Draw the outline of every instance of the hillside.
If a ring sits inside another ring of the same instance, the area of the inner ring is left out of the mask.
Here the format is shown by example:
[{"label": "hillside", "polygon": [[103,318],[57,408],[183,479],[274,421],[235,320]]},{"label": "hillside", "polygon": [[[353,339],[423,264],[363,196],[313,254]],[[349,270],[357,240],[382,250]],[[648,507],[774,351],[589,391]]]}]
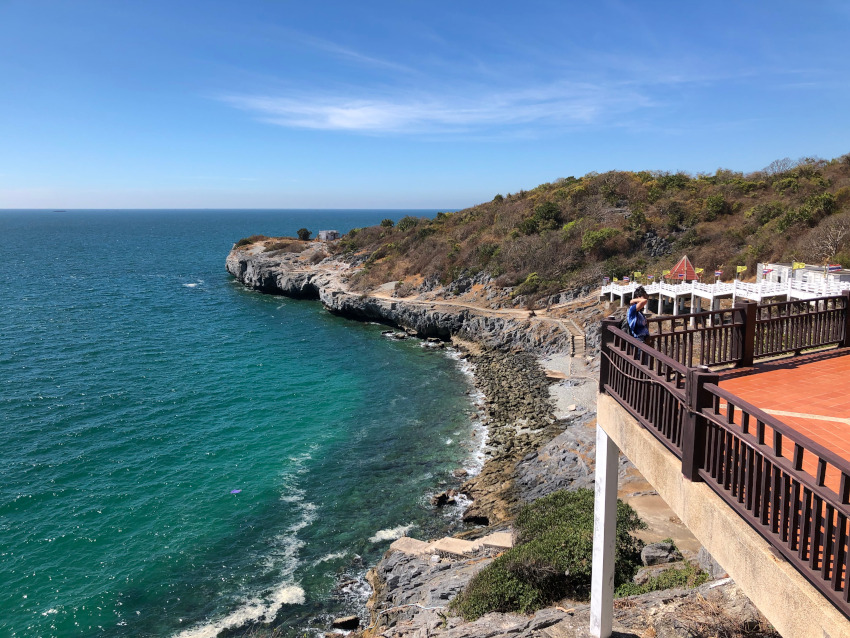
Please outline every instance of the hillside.
[{"label": "hillside", "polygon": [[762,171],[746,174],[720,169],[713,174],[613,171],[559,179],[519,193],[495,196],[493,200],[455,213],[438,213],[434,220],[407,216],[395,221],[387,219],[378,226],[352,230],[333,247],[337,254],[365,267],[353,277],[353,287],[364,290],[395,280],[400,296],[474,278],[478,281],[492,279],[496,287],[513,287],[515,301],[530,306],[558,290],[598,284],[603,276],[618,277],[637,271],[658,276],[686,252],[695,264],[709,272],[719,268],[732,277],[736,265],[746,265],[751,273],[758,261],[850,262],[850,154],[829,161],[815,158],[777,160]]}]

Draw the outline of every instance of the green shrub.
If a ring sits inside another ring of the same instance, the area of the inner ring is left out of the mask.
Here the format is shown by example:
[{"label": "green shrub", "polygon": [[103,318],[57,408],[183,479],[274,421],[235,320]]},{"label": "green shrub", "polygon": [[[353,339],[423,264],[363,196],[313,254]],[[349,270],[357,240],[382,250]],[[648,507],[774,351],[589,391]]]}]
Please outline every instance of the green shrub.
[{"label": "green shrub", "polygon": [[677,189],[683,189],[689,184],[690,178],[687,174],[681,173],[677,173],[673,174],[662,174],[655,178],[660,188],[664,190]]},{"label": "green shrub", "polygon": [[651,577],[644,583],[640,585],[632,582],[624,582],[617,587],[615,596],[620,597],[639,595],[655,591],[676,588],[694,588],[708,581],[708,574],[692,565],[688,564],[681,568],[672,568],[662,571],[656,576]]},{"label": "green shrub", "polygon": [[497,194],[493,199],[494,202],[502,202],[504,198],[501,194]]},{"label": "green shrub", "polygon": [[304,241],[308,241],[312,233],[308,229],[304,228],[299,228],[297,232],[298,239]]},{"label": "green shrub", "polygon": [[813,195],[806,199],[802,205],[795,210],[789,210],[781,217],[777,223],[777,228],[781,233],[796,225],[806,225],[810,227],[816,226],[821,220],[837,211],[837,201],[834,195],[828,192]]},{"label": "green shrub", "polygon": [[831,193],[826,192],[813,195],[806,199],[801,208],[806,211],[810,220],[810,225],[814,226],[824,218],[836,212],[837,208],[836,197]]},{"label": "green shrub", "polygon": [[704,221],[714,221],[719,216],[727,214],[731,212],[731,205],[726,201],[722,195],[718,194],[706,197],[704,204]]},{"label": "green shrub", "polygon": [[[571,492],[561,490],[523,507],[514,524],[517,536],[517,545],[500,556],[473,578],[465,589],[452,601],[450,608],[470,621],[492,611],[528,613],[567,596],[585,600],[589,596],[593,534],[593,491],[584,489]],[[641,542],[630,533],[645,526],[631,507],[618,500],[615,557],[615,583],[620,584],[630,580],[640,564]]]},{"label": "green shrub", "polygon": [[386,228],[391,228],[394,226],[394,222],[392,219],[386,218],[380,222],[380,226]]},{"label": "green shrub", "polygon": [[522,220],[517,226],[517,229],[523,234],[527,235],[531,235],[537,233],[539,229],[538,222],[534,217],[530,217]]},{"label": "green shrub", "polygon": [[576,229],[578,224],[580,220],[577,219],[569,222],[563,225],[562,229],[563,237],[568,240],[573,234]]},{"label": "green shrub", "polygon": [[761,203],[756,205],[745,213],[745,217],[754,219],[759,225],[763,225],[776,218],[781,216],[785,210],[783,206],[780,202],[770,202],[768,203]]},{"label": "green shrub", "polygon": [[487,261],[493,257],[498,253],[500,249],[498,244],[492,243],[484,243],[478,246],[478,251],[479,255],[482,261]]},{"label": "green shrub", "polygon": [[626,225],[629,230],[636,231],[640,231],[648,226],[648,220],[641,205],[635,206],[630,214]]},{"label": "green shrub", "polygon": [[665,216],[666,227],[671,231],[676,231],[682,226],[685,220],[686,211],[683,205],[678,201],[674,200],[667,203],[667,205],[660,208],[660,212]]},{"label": "green shrub", "polygon": [[557,222],[560,218],[561,212],[558,206],[552,202],[546,202],[535,207],[534,212],[534,217],[540,222]]},{"label": "green shrub", "polygon": [[402,231],[406,231],[416,226],[420,221],[416,218],[408,215],[404,217],[397,223],[396,227]]},{"label": "green shrub", "polygon": [[262,241],[269,239],[270,238],[264,235],[257,234],[238,240],[235,245],[236,247],[240,247],[252,244],[257,242]]},{"label": "green shrub", "polygon": [[552,202],[546,202],[536,206],[531,217],[524,219],[517,224],[516,228],[522,233],[526,235],[531,235],[542,231],[556,229],[561,219],[561,212],[558,206]]},{"label": "green shrub", "polygon": [[799,188],[799,183],[797,177],[788,177],[776,181],[773,185],[774,190],[780,192],[784,192],[789,191],[793,193],[797,192]]},{"label": "green shrub", "polygon": [[518,295],[531,294],[535,292],[539,289],[541,283],[540,278],[536,272],[534,272],[529,274],[523,282],[517,286],[517,287],[514,291],[514,296]]},{"label": "green shrub", "polygon": [[801,206],[800,208],[787,211],[777,222],[777,228],[780,232],[784,232],[793,226],[800,224],[811,225],[812,219],[810,211]]},{"label": "green shrub", "polygon": [[583,233],[581,247],[583,251],[589,253],[601,248],[604,243],[615,236],[620,232],[616,228],[605,227],[598,230],[589,230]]}]

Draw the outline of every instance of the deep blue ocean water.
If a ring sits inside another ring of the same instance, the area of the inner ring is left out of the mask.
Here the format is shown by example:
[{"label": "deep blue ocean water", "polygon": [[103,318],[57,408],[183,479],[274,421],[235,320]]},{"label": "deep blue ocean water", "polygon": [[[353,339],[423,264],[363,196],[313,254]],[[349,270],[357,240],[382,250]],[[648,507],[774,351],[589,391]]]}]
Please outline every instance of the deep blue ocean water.
[{"label": "deep blue ocean water", "polygon": [[428,494],[452,484],[451,470],[473,462],[470,379],[447,353],[422,348],[416,340],[397,342],[381,337],[382,327],[334,318],[316,302],[290,300],[245,290],[226,273],[223,262],[234,241],[251,234],[291,235],[299,228],[346,230],[408,212],[368,211],[0,211],[0,242],[5,261],[0,278],[0,636],[206,636],[253,619],[275,620],[291,633],[323,626],[329,616],[358,610],[363,601],[362,573],[402,531],[422,538],[447,530],[456,519],[457,510],[436,511],[427,504]]}]

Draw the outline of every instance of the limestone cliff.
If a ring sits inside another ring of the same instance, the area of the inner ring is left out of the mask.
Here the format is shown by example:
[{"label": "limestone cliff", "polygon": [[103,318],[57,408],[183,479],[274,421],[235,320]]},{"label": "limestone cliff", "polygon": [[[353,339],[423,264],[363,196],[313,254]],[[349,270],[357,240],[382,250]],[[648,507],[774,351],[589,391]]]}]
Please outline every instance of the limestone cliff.
[{"label": "limestone cliff", "polygon": [[572,337],[568,328],[560,319],[533,315],[527,311],[516,309],[495,309],[459,298],[449,299],[439,291],[400,298],[394,297],[391,285],[363,293],[350,290],[350,278],[357,268],[344,260],[325,256],[323,244],[311,241],[301,253],[268,250],[263,242],[234,248],[226,259],[226,269],[246,286],[263,292],[297,298],[317,299],[332,313],[353,319],[381,322],[408,330],[423,338],[434,337],[446,340],[454,336],[484,344],[489,347],[507,347],[548,353],[560,351],[568,347]]}]

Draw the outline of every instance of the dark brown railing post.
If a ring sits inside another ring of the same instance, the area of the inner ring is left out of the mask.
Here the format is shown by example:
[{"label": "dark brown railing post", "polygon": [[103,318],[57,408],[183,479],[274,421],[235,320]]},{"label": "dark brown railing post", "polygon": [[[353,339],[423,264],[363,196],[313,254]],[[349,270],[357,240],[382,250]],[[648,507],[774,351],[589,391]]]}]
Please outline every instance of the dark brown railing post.
[{"label": "dark brown railing post", "polygon": [[844,333],[843,342],[841,343],[841,347],[850,347],[850,290],[843,290],[842,294],[845,303],[844,314]]},{"label": "dark brown railing post", "polygon": [[610,363],[609,360],[609,346],[613,339],[614,335],[610,332],[609,327],[619,325],[614,315],[610,315],[609,317],[601,322],[600,362],[599,379],[599,384],[598,388],[600,393],[604,392],[605,385],[608,381]]},{"label": "dark brown railing post", "polygon": [[746,301],[744,302],[737,302],[734,306],[735,313],[734,318],[736,323],[741,324],[739,328],[736,332],[736,338],[739,342],[740,359],[739,364],[740,367],[752,367],[754,359],[755,349],[756,321],[758,304],[753,301]]},{"label": "dark brown railing post", "polygon": [[713,396],[703,388],[708,383],[717,384],[719,380],[719,375],[710,372],[706,365],[698,368],[688,369],[686,383],[686,399],[689,411],[684,420],[682,434],[682,473],[685,478],[691,481],[700,481],[698,473],[705,457],[706,437],[706,427],[704,418],[700,416],[701,409],[712,406]]}]

